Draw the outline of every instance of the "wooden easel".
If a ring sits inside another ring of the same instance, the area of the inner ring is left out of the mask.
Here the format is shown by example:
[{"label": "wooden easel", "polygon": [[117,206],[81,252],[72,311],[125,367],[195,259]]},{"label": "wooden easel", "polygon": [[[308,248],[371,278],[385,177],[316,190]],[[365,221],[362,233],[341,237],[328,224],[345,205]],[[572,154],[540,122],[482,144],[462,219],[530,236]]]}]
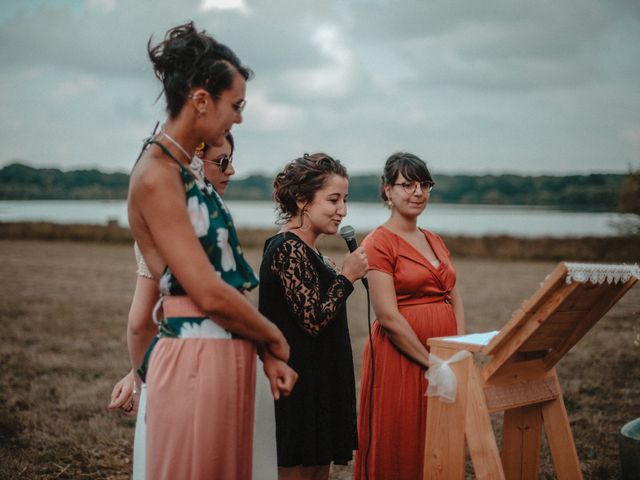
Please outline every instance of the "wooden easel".
[{"label": "wooden easel", "polygon": [[[483,353],[492,357],[484,366],[477,365],[472,355],[450,366],[457,377],[457,395],[454,403],[445,403],[438,397],[428,397],[424,478],[455,480],[464,478],[465,462],[465,437],[477,479],[538,479],[542,426],[545,431],[558,479],[574,480],[583,478],[564,403],[555,365],[637,281],[638,267],[618,266],[621,270],[629,269],[635,273],[617,282],[567,281],[568,267],[575,264],[560,263],[544,282],[536,293],[515,312],[510,320],[486,346],[452,341],[445,338],[433,338],[428,341],[432,353],[445,360],[461,350]],[[499,452],[489,414],[504,410],[503,445]]]}]

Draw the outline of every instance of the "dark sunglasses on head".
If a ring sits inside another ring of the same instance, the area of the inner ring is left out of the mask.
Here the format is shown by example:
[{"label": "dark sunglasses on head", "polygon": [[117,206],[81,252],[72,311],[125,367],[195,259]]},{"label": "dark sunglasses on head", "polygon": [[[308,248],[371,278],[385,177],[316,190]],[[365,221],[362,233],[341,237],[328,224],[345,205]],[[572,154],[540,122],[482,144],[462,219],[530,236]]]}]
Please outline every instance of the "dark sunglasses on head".
[{"label": "dark sunglasses on head", "polygon": [[233,157],[230,155],[225,154],[215,160],[202,160],[206,163],[210,163],[215,165],[219,167],[221,172],[224,173],[227,169],[229,165],[233,162]]}]

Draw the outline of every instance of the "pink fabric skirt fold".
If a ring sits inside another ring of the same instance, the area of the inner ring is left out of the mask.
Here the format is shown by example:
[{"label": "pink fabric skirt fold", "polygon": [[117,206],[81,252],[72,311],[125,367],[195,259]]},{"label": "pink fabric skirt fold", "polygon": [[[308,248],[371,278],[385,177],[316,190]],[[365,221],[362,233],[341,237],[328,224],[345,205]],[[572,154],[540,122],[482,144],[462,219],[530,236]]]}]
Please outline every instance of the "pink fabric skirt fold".
[{"label": "pink fabric skirt fold", "polygon": [[252,463],[252,440],[255,392],[256,358],[255,346],[250,341],[204,338],[161,338],[151,354],[147,382],[147,421],[146,478],[150,480],[188,479],[192,480],[227,479],[251,479]]}]

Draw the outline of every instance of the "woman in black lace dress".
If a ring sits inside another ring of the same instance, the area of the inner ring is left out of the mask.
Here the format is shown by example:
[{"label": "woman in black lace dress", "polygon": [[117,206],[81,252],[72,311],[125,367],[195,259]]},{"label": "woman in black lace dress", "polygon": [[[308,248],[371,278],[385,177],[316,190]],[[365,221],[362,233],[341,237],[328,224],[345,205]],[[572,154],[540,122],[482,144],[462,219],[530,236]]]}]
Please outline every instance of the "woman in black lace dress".
[{"label": "woman in black lace dress", "polygon": [[362,247],[346,255],[340,273],[333,262],[317,250],[316,241],[321,234],[335,234],[346,211],[348,180],[345,167],[327,155],[318,153],[299,158],[289,163],[274,181],[274,199],[279,210],[282,226],[281,231],[266,241],[260,273],[260,311],[282,330],[291,348],[289,364],[299,375],[298,381],[290,396],[276,401],[276,429],[279,475],[280,480],[292,478],[328,479],[330,463],[347,464],[357,446],[355,391],[353,365],[346,311],[346,300],[353,290],[353,283],[365,275],[368,268],[366,255]]}]

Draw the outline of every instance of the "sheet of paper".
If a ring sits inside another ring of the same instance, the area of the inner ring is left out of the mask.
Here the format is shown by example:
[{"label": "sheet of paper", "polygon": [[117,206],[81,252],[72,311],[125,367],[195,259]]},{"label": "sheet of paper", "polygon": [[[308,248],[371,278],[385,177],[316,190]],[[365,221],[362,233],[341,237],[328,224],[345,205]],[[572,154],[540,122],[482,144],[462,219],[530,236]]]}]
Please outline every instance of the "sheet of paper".
[{"label": "sheet of paper", "polygon": [[499,333],[498,331],[492,331],[490,332],[480,333],[476,333],[459,336],[443,337],[443,341],[444,340],[451,342],[456,342],[477,345],[485,346],[490,342],[493,337]]}]

